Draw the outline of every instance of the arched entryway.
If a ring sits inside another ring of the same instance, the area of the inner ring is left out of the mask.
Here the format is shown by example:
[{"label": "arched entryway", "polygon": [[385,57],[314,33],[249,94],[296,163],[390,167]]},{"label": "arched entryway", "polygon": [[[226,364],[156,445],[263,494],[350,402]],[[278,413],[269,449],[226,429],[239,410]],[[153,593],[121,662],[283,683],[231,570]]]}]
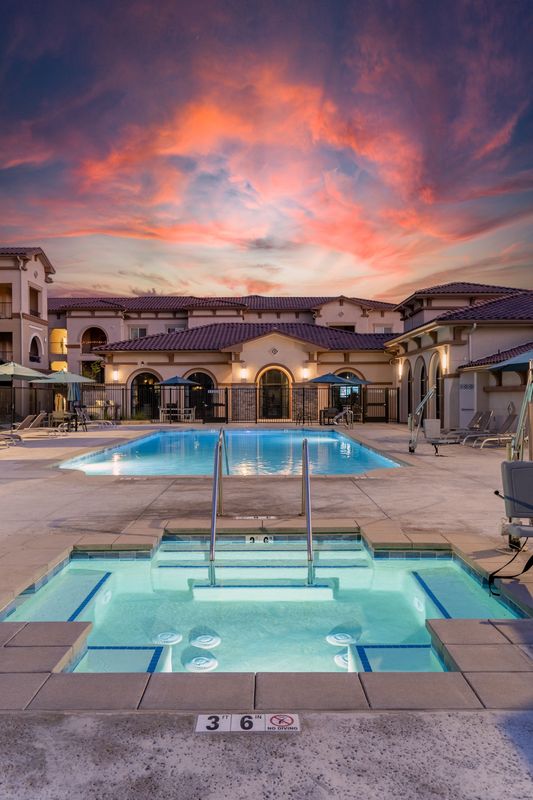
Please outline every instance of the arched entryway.
[{"label": "arched entryway", "polygon": [[131,382],[131,410],[132,418],[145,419],[159,419],[160,394],[159,377],[153,372],[143,371],[135,376]]},{"label": "arched entryway", "polygon": [[31,340],[30,344],[29,353],[29,361],[33,363],[41,363],[41,345],[38,337],[34,336]]},{"label": "arched entryway", "polygon": [[[413,403],[414,409],[419,404],[426,394],[428,382],[427,377],[427,369],[424,359],[420,355],[415,364],[413,382]],[[423,417],[427,417],[427,407],[425,407],[423,411]]]},{"label": "arched entryway", "polygon": [[402,390],[402,402],[403,414],[405,414],[404,422],[408,416],[412,414],[413,410],[413,373],[410,361],[404,361],[401,380]]},{"label": "arched entryway", "polygon": [[218,418],[218,413],[215,413],[215,408],[218,401],[218,394],[213,377],[209,373],[199,370],[186,375],[187,379],[194,382],[199,385],[192,387],[187,387],[185,393],[185,406],[194,409],[195,419],[199,420],[210,421]]},{"label": "arched entryway", "polygon": [[290,379],[287,373],[283,370],[277,367],[270,367],[263,371],[258,378],[258,418],[268,420],[290,421]]},{"label": "arched entryway", "polygon": [[85,330],[81,338],[81,351],[82,355],[89,354],[98,349],[98,348],[107,344],[107,335],[104,330],[96,326],[92,326]]}]

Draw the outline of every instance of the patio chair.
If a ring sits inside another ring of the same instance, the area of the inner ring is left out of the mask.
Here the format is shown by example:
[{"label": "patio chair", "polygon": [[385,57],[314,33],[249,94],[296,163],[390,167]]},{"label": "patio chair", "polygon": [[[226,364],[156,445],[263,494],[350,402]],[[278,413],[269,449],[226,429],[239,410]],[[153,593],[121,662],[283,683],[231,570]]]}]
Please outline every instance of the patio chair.
[{"label": "patio chair", "polygon": [[461,428],[449,429],[443,434],[443,438],[455,439],[460,441],[466,437],[472,435],[479,435],[490,432],[490,426],[494,412],[492,411],[486,411],[484,412],[476,412],[476,413],[465,428]]},{"label": "patio chair", "polygon": [[78,426],[82,428],[86,433],[89,428],[116,427],[116,423],[114,421],[101,419],[95,420],[91,420],[85,409],[80,407],[76,406],[75,411],[78,421]]},{"label": "patio chair", "polygon": [[320,424],[324,425],[331,424],[339,412],[338,407],[328,407],[320,410]]},{"label": "patio chair", "polygon": [[474,439],[482,435],[491,433],[490,427],[493,419],[494,413],[493,411],[485,411],[479,421],[479,426],[476,431],[469,432],[465,435],[461,435],[461,443],[464,444],[470,439]]},{"label": "patio chair", "polygon": [[20,423],[13,427],[13,432],[21,431],[29,427],[33,421],[37,416],[34,414],[30,414],[25,417]]},{"label": "patio chair", "polygon": [[511,441],[516,430],[518,417],[516,413],[510,413],[507,417],[500,425],[498,429],[491,433],[476,437],[472,443],[473,448],[479,446],[481,450],[486,444],[492,444],[496,446],[503,446]]}]

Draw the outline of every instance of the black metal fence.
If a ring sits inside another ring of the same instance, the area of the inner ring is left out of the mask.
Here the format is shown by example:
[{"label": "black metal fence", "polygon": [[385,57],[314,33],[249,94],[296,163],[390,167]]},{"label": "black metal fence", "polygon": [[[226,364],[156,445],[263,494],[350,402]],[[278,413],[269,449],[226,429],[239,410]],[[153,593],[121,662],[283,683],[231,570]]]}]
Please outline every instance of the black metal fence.
[{"label": "black metal fence", "polygon": [[[346,408],[353,410],[355,419],[367,422],[399,422],[398,393],[397,388],[368,386],[352,390],[341,387],[313,386],[297,387],[261,387],[236,385],[211,389],[203,388],[182,390],[174,399],[175,406],[193,408],[195,420],[207,423],[223,423],[230,422],[249,423],[268,422],[313,424]],[[158,384],[128,387],[123,384],[80,384],[78,397],[66,386],[53,385],[41,386],[28,384],[14,388],[15,419],[19,420],[31,413],[69,410],[74,402],[84,405],[91,419],[159,421],[162,417],[160,410],[169,403]],[[11,415],[11,386],[3,382],[0,386],[0,424],[10,423]]]}]

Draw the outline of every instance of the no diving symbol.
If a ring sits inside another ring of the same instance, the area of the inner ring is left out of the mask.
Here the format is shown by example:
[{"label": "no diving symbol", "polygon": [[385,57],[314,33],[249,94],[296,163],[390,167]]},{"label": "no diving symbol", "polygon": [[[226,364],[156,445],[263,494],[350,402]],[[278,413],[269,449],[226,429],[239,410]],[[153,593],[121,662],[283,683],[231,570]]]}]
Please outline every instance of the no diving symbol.
[{"label": "no diving symbol", "polygon": [[270,724],[281,728],[288,727],[294,724],[294,718],[289,715],[278,714],[270,717]]}]

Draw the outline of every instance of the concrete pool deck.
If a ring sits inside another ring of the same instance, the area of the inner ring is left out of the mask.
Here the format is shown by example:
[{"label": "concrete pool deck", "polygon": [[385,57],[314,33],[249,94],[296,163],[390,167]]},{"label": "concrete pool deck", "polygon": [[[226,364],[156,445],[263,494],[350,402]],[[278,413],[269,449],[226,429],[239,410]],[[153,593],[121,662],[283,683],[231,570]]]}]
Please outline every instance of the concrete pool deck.
[{"label": "concrete pool deck", "polygon": [[[436,647],[446,651],[463,672],[414,674],[399,673],[303,675],[209,675],[176,675],[75,675],[58,672],[87,634],[72,622],[47,627],[0,622],[0,644],[8,671],[15,661],[34,671],[0,672],[0,736],[0,795],[7,800],[20,797],[43,800],[172,797],[188,800],[213,797],[312,800],[335,797],[420,799],[529,798],[533,791],[533,713],[522,710],[533,706],[530,623],[520,625],[521,634],[485,620],[479,629],[460,620],[440,620],[429,627]],[[73,546],[91,550],[152,548],[164,529],[205,531],[209,523],[211,478],[133,478],[95,477],[57,469],[58,462],[91,448],[113,445],[149,432],[158,426],[122,426],[116,429],[73,434],[61,439],[38,439],[0,452],[0,604],[67,558]],[[438,459],[429,445],[421,444],[413,457],[407,454],[408,433],[404,426],[367,425],[353,430],[355,438],[410,465],[402,470],[379,470],[365,476],[312,478],[314,525],[325,530],[352,530],[360,526],[370,546],[385,549],[461,547],[465,560],[486,573],[503,560],[498,532],[503,507],[492,491],[500,486],[499,467],[503,452],[449,446]],[[301,530],[299,478],[231,478],[224,484],[225,516],[220,519],[220,530],[268,529],[273,532]],[[255,735],[194,736],[192,710],[223,710],[219,706],[301,712],[302,734],[278,737]],[[518,584],[522,599],[531,602],[532,580]],[[238,519],[256,515],[275,519]],[[489,710],[504,705],[507,712]]]}]

